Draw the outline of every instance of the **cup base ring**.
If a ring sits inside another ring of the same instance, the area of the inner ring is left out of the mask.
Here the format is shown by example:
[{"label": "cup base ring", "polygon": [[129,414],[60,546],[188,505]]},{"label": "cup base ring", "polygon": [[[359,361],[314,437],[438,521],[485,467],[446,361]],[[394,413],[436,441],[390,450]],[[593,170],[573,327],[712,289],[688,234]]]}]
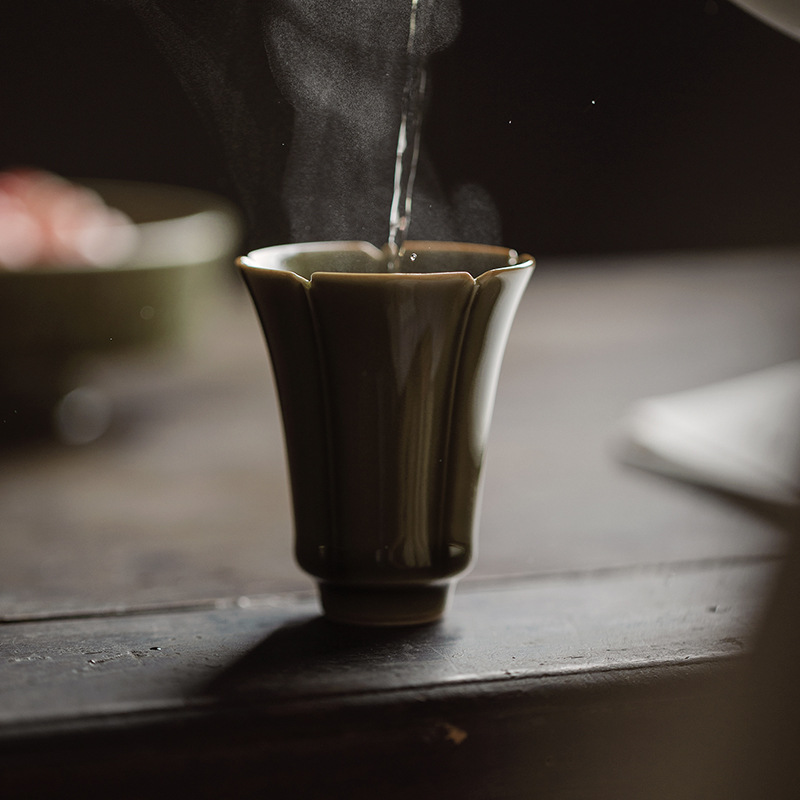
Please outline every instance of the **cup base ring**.
[{"label": "cup base ring", "polygon": [[452,591],[452,583],[392,585],[387,586],[335,583],[323,581],[319,583],[320,600],[325,615],[332,621],[355,625],[376,626],[406,626],[430,623],[442,617],[447,609]]}]

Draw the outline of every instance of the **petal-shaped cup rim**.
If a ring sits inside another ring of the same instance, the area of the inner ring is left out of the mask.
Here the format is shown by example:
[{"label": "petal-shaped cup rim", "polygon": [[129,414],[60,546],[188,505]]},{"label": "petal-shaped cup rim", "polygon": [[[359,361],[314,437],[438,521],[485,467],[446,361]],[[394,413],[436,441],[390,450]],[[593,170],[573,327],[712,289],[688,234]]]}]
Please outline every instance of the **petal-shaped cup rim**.
[{"label": "petal-shaped cup rim", "polygon": [[482,244],[440,241],[408,241],[404,248],[408,252],[444,253],[461,253],[472,256],[484,254],[492,259],[505,259],[506,263],[484,270],[475,275],[464,269],[457,269],[425,272],[376,270],[372,271],[315,270],[307,277],[290,268],[287,263],[291,257],[303,254],[360,254],[374,260],[376,264],[386,264],[388,252],[386,246],[382,249],[364,241],[351,241],[341,240],[274,245],[258,249],[238,258],[236,262],[240,268],[277,271],[294,276],[304,284],[311,285],[315,275],[336,275],[339,280],[415,280],[460,275],[470,279],[477,284],[481,283],[500,273],[535,267],[535,258],[526,254],[519,255],[514,249]]}]

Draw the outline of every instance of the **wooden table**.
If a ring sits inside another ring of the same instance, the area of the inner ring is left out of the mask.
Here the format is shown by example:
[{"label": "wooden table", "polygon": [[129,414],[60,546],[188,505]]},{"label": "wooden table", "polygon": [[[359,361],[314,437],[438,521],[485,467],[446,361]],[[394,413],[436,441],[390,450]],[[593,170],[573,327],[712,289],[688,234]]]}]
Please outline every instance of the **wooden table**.
[{"label": "wooden table", "polygon": [[742,374],[800,357],[800,252],[673,253],[539,264],[512,330],[497,399],[487,464],[479,559],[471,575],[462,581],[450,614],[442,624],[403,632],[343,628],[320,620],[310,582],[292,562],[289,503],[279,420],[262,338],[248,299],[232,279],[185,348],[86,364],[81,378],[113,401],[114,417],[105,437],[79,448],[45,440],[5,446],[0,456],[0,781],[18,796],[57,795],[68,780],[136,797],[191,786],[197,796],[222,796],[371,797],[471,790],[470,797],[528,797],[535,787],[548,797],[619,796],[620,787],[658,786],[675,773],[675,733],[694,725],[699,704],[714,703],[749,649],[795,517],[619,466],[612,450],[617,423],[633,401]]}]

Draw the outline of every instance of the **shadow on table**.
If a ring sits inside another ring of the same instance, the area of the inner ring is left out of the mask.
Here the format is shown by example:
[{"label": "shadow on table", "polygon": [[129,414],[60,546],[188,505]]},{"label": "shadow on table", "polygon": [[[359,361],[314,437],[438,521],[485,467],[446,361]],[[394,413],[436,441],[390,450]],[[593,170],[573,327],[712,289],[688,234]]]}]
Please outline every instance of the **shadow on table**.
[{"label": "shadow on table", "polygon": [[450,665],[443,651],[454,638],[453,628],[442,623],[400,628],[361,627],[338,624],[321,616],[283,625],[213,679],[206,688],[207,694],[222,701],[232,702],[257,695],[268,696],[271,702],[298,696],[316,697],[344,692],[387,691],[437,678]]}]

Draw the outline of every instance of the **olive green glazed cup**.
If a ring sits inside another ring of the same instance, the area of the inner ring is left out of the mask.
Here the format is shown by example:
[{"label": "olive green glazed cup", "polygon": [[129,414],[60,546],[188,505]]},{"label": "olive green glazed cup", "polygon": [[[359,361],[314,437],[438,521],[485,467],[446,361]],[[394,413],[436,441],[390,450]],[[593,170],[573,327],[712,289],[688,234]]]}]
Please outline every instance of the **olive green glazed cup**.
[{"label": "olive green glazed cup", "polygon": [[269,350],[281,409],[293,500],[296,557],[301,567],[317,580],[324,614],[335,621],[368,625],[404,625],[431,622],[445,613],[455,580],[470,567],[475,550],[481,488],[481,471],[502,357],[516,309],[534,268],[533,259],[502,248],[460,243],[408,242],[398,271],[390,271],[386,253],[364,242],[324,242],[270,247],[250,253],[238,261],[258,313]]}]

